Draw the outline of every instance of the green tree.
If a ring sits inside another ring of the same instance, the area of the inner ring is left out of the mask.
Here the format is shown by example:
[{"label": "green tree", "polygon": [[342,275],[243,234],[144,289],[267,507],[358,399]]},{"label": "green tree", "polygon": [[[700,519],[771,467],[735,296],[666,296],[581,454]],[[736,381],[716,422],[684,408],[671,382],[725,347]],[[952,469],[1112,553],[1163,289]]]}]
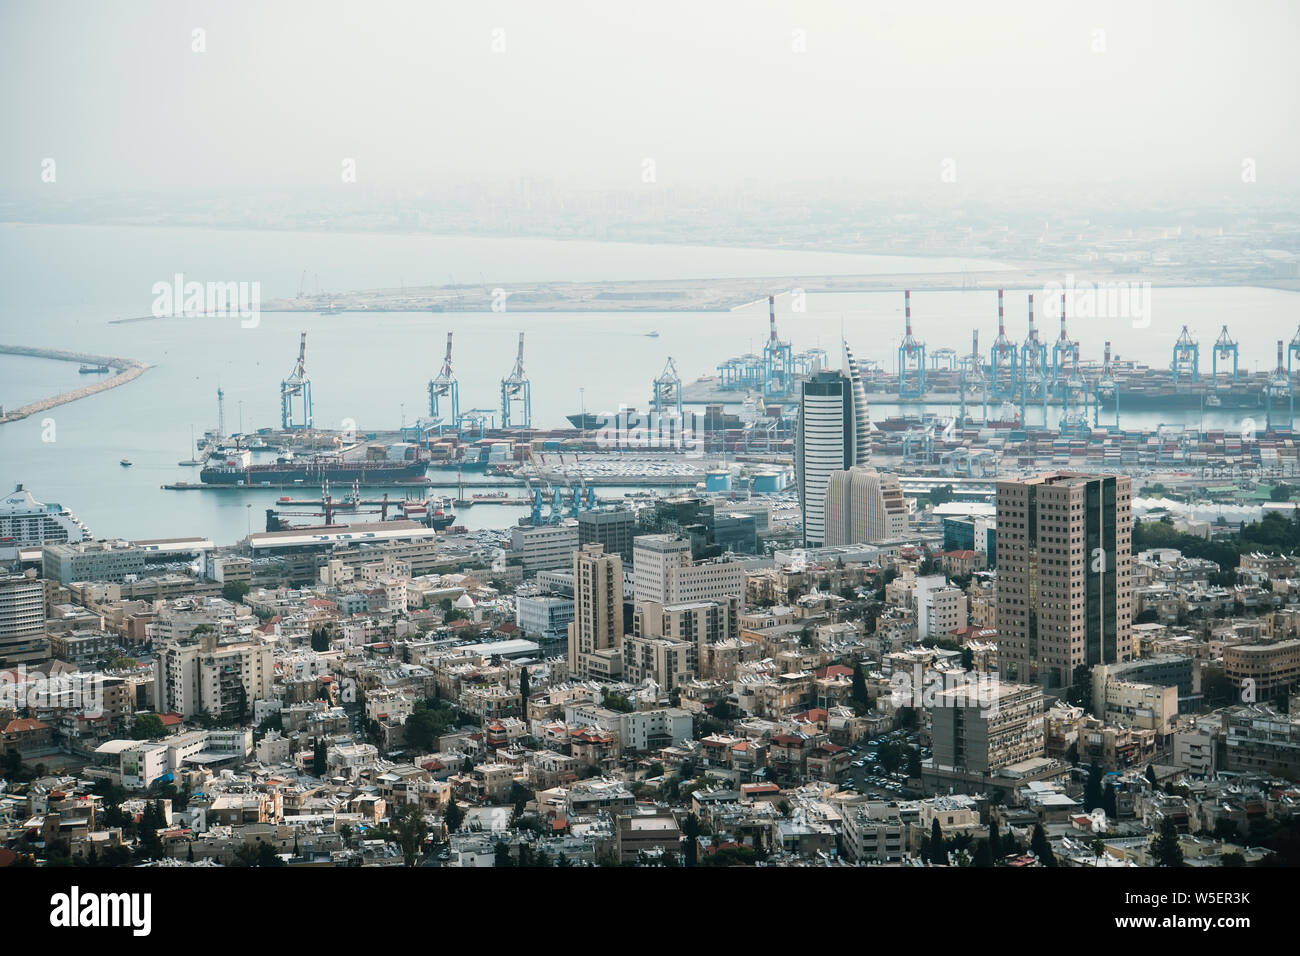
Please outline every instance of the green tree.
[{"label": "green tree", "polygon": [[936,865],[946,865],[948,861],[944,838],[937,817],[933,819],[928,847],[931,862]]},{"label": "green tree", "polygon": [[1157,786],[1157,778],[1154,769],[1154,765],[1150,764],[1149,763],[1145,771],[1145,778],[1154,790]]},{"label": "green tree", "polygon": [[1089,766],[1088,775],[1084,788],[1083,805],[1085,812],[1090,812],[1100,806],[1102,802],[1102,771],[1099,765],[1094,762]]},{"label": "green tree", "polygon": [[314,776],[322,778],[325,777],[328,771],[327,756],[327,745],[323,739],[318,739],[314,746],[313,752],[312,771]]},{"label": "green tree", "polygon": [[989,831],[988,842],[991,853],[996,860],[1002,857],[1003,853],[1002,843],[1000,834],[999,825],[996,819],[991,819],[989,825]]},{"label": "green tree", "polygon": [[852,675],[851,698],[864,711],[869,709],[870,704],[869,697],[861,662],[855,662]]},{"label": "green tree", "polygon": [[530,681],[527,667],[522,667],[520,671],[519,680],[519,691],[522,699],[526,701],[530,694]]},{"label": "green tree", "polygon": [[150,860],[160,859],[165,853],[159,832],[165,825],[165,817],[159,800],[145,802],[140,822],[138,854],[141,859]]},{"label": "green tree", "polygon": [[1163,867],[1180,867],[1184,865],[1184,861],[1177,828],[1170,816],[1163,816],[1157,834],[1153,839],[1151,845],[1151,852],[1156,866]]},{"label": "green tree", "polygon": [[953,486],[950,483],[933,488],[928,495],[931,504],[936,505],[941,505],[952,501],[954,494]]},{"label": "green tree", "polygon": [[250,588],[248,583],[240,581],[231,581],[224,584],[222,588],[222,595],[225,599],[234,603],[239,603],[249,592]]},{"label": "green tree", "polygon": [[1057,866],[1057,861],[1051,847],[1041,823],[1036,823],[1032,832],[1030,848],[1039,861],[1041,865],[1051,867]]},{"label": "green tree", "polygon": [[514,866],[514,862],[511,855],[509,842],[503,839],[497,842],[494,849],[494,866],[500,868],[505,868]]},{"label": "green tree", "polygon": [[395,821],[395,829],[398,843],[402,850],[405,863],[408,867],[414,866],[420,850],[429,832],[423,813],[418,804],[407,803],[403,806]]},{"label": "green tree", "polygon": [[687,815],[681,822],[681,832],[686,842],[685,855],[685,865],[694,867],[698,858],[698,839],[700,832],[700,821],[694,813]]},{"label": "green tree", "polygon": [[140,714],[135,719],[132,730],[132,738],[138,740],[152,740],[164,737],[165,729],[160,716],[156,713]]},{"label": "green tree", "polygon": [[331,637],[329,631],[324,627],[319,627],[312,630],[311,635],[311,647],[313,651],[320,652],[324,652],[329,650]]},{"label": "green tree", "polygon": [[1107,816],[1108,822],[1118,818],[1117,799],[1117,792],[1115,787],[1112,782],[1108,779],[1103,788],[1101,806]]},{"label": "green tree", "polygon": [[914,778],[921,778],[923,767],[919,748],[914,747],[907,748],[907,776]]},{"label": "green tree", "polygon": [[450,799],[444,815],[444,823],[449,833],[458,831],[464,820],[464,813],[459,807],[453,794]]},{"label": "green tree", "polygon": [[278,867],[286,865],[276,852],[275,848],[269,843],[261,841],[258,845],[256,866],[265,868],[268,867]]},{"label": "green tree", "polygon": [[976,850],[973,861],[974,867],[987,868],[993,866],[993,857],[989,842],[990,841],[984,840],[977,843]]}]

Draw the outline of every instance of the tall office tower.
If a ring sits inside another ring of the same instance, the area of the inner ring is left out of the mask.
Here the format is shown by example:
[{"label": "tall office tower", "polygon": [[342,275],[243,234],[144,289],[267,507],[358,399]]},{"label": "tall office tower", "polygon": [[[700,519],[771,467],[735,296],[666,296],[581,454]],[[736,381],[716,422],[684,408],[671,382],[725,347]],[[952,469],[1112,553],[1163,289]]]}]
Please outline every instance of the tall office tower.
[{"label": "tall office tower", "polygon": [[45,625],[45,581],[25,574],[6,575],[0,572],[0,666],[34,665],[46,661],[49,656]]},{"label": "tall office tower", "polygon": [[874,468],[855,467],[832,472],[828,479],[825,504],[825,525],[823,543],[830,546],[876,542],[905,535],[908,531],[908,515],[901,484],[896,476],[878,472]]},{"label": "tall office tower", "polygon": [[571,676],[578,679],[618,677],[622,670],[622,648],[624,632],[622,560],[616,555],[607,555],[600,544],[587,544],[573,555],[575,605],[573,622],[568,625],[568,659]]},{"label": "tall office tower", "polygon": [[831,473],[870,464],[870,426],[866,396],[856,363],[845,345],[845,372],[820,372],[803,383],[795,441],[795,474],[802,512],[805,546],[820,546],[826,542],[825,510],[827,487]]},{"label": "tall office tower", "polygon": [[1132,658],[1131,533],[1131,479],[1126,476],[1055,472],[1028,479],[997,482],[997,624],[1001,675],[1008,680],[1037,683],[1048,689],[1069,686],[1078,666],[1114,663]]},{"label": "tall office tower", "polygon": [[844,370],[850,379],[853,410],[854,458],[853,464],[861,466],[869,465],[871,458],[871,423],[867,395],[860,368],[848,344],[844,342],[843,347]]}]

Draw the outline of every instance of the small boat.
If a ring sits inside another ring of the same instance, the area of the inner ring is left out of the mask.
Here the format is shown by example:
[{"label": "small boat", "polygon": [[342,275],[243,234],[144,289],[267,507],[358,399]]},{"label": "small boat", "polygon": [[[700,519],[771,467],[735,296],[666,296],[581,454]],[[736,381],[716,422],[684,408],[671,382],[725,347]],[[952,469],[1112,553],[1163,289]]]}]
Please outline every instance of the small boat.
[{"label": "small boat", "polygon": [[659,331],[650,331],[644,334],[646,337],[657,338],[659,337]]},{"label": "small boat", "polygon": [[123,467],[131,467],[133,463],[128,459],[124,458],[120,460],[120,465]]},{"label": "small boat", "polygon": [[84,365],[84,364],[79,367],[79,374],[106,373],[110,371],[110,367],[107,365]]}]

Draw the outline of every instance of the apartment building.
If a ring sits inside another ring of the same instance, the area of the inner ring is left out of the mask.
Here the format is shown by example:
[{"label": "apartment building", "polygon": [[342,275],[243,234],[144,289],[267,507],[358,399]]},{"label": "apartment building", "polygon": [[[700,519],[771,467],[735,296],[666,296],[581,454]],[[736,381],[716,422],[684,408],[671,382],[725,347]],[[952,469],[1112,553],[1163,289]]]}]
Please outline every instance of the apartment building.
[{"label": "apartment building", "polygon": [[1007,766],[1045,755],[1044,698],[1042,689],[1035,685],[996,682],[950,688],[937,695],[935,707],[929,708],[932,722],[933,760],[936,766],[979,775],[990,775]]},{"label": "apartment building", "polygon": [[1229,708],[1224,717],[1225,729],[1224,764],[1226,771],[1280,775],[1292,780],[1300,778],[1300,716],[1282,714],[1268,705],[1257,704]]},{"label": "apartment building", "polygon": [[666,637],[626,635],[623,641],[623,680],[637,684],[650,679],[666,692],[693,679],[697,674],[697,651],[695,643]]},{"label": "apartment building", "polygon": [[274,678],[273,650],[270,644],[260,641],[240,641],[218,645],[216,635],[204,634],[197,640],[167,642],[158,648],[154,671],[158,710],[174,712],[186,718],[199,714],[215,716],[243,711],[251,714],[255,700],[269,699]]},{"label": "apartment building", "polygon": [[8,667],[41,663],[50,657],[46,634],[46,581],[24,574],[0,575],[0,666]]},{"label": "apartment building", "polygon": [[932,639],[951,640],[954,632],[966,627],[968,618],[966,595],[962,590],[949,584],[944,575],[917,577],[913,594],[913,599],[916,615],[918,640]]},{"label": "apartment building", "polygon": [[841,819],[843,843],[845,855],[850,861],[858,863],[894,863],[902,860],[907,853],[907,826],[902,819],[896,805],[873,801],[868,803],[845,806]]},{"label": "apartment building", "polygon": [[583,679],[590,677],[609,678],[621,674],[623,663],[622,649],[624,633],[622,560],[618,556],[607,554],[600,544],[588,544],[572,555],[575,597],[573,621],[567,625],[569,672],[574,678]]},{"label": "apartment building", "polygon": [[998,571],[997,605],[1000,665],[1007,678],[1054,688],[1070,686],[1077,666],[1115,663],[1132,658],[1131,529],[1131,480],[1128,476],[1053,472],[1029,479],[998,481],[996,547]]}]

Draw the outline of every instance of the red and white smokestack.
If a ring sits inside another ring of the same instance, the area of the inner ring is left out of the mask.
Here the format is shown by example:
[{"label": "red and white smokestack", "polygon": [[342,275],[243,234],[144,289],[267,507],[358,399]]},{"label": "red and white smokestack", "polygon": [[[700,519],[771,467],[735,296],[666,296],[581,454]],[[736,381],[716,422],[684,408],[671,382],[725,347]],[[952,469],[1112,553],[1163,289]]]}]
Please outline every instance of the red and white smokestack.
[{"label": "red and white smokestack", "polygon": [[1111,362],[1111,342],[1106,340],[1104,351],[1104,368],[1109,369]]},{"label": "red and white smokestack", "polygon": [[1034,296],[1031,292],[1028,296],[1029,329],[1030,339],[1035,338],[1034,321]]},{"label": "red and white smokestack", "polygon": [[1003,302],[1004,290],[1000,289],[998,291],[998,306],[999,328],[999,335],[1002,336],[1005,334],[1004,319],[1004,313]]},{"label": "red and white smokestack", "polygon": [[978,361],[979,352],[978,337],[978,329],[972,329],[972,358]]},{"label": "red and white smokestack", "polygon": [[911,322],[910,299],[910,290],[905,290],[905,311],[906,333],[910,336],[912,331]]},{"label": "red and white smokestack", "polygon": [[1066,332],[1066,306],[1065,297],[1063,293],[1061,301],[1060,328],[1060,340],[1068,343],[1068,338]]},{"label": "red and white smokestack", "polygon": [[1277,340],[1277,366],[1279,370],[1284,369],[1283,360],[1283,340]]},{"label": "red and white smokestack", "polygon": [[777,335],[775,317],[774,295],[769,295],[769,301],[770,341],[774,343],[777,341]]}]

